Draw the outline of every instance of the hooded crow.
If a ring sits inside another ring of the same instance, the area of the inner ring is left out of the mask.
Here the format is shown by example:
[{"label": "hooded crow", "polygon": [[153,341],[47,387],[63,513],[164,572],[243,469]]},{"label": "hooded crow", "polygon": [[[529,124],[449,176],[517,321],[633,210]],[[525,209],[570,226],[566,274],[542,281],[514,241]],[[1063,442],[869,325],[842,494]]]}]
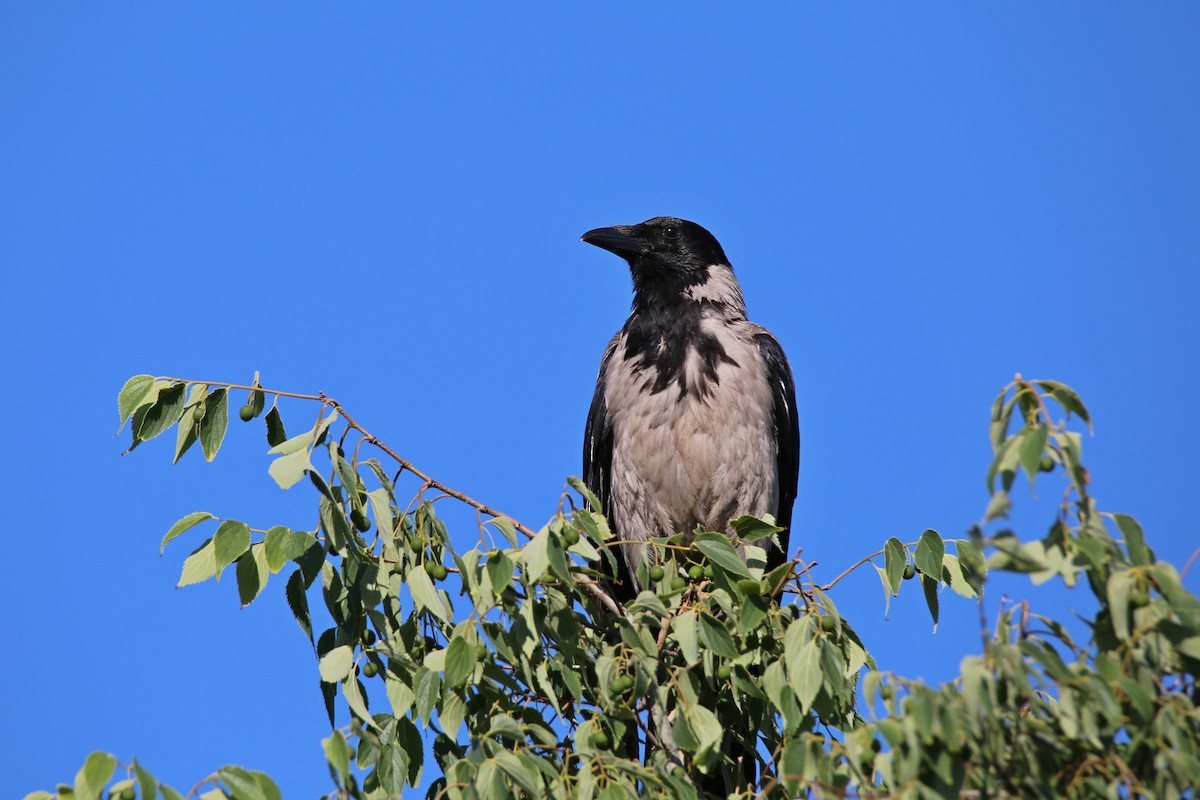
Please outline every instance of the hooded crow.
[{"label": "hooded crow", "polygon": [[638,567],[645,559],[658,560],[654,550],[641,544],[653,538],[702,529],[726,532],[740,552],[743,548],[728,523],[739,516],[772,514],[784,531],[768,549],[767,569],[784,562],[798,477],[799,437],[793,375],[779,342],[764,328],[748,320],[741,288],[717,238],[695,222],[658,216],[636,225],[599,228],[584,233],[581,240],[623,257],[631,270],[634,293],[631,315],[604,351],[585,431],[584,477],[618,539],[618,574],[613,577],[613,594],[626,603],[639,592]]}]

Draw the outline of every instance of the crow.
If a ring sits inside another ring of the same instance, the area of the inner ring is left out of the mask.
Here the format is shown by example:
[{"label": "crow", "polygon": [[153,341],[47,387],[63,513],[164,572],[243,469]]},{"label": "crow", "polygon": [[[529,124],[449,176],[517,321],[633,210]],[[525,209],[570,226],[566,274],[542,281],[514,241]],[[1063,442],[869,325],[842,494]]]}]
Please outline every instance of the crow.
[{"label": "crow", "polygon": [[696,223],[671,217],[657,217],[635,225],[597,228],[584,234],[581,240],[621,256],[629,264],[634,292],[631,315],[604,351],[585,430],[583,476],[619,541],[617,574],[611,576],[613,596],[625,604],[639,592],[638,567],[645,558],[658,559],[646,540],[695,530],[723,531],[742,549],[728,522],[740,516],[771,514],[784,531],[768,549],[768,570],[785,561],[799,466],[799,434],[793,375],[779,342],[764,328],[748,320],[742,290],[716,237]]}]

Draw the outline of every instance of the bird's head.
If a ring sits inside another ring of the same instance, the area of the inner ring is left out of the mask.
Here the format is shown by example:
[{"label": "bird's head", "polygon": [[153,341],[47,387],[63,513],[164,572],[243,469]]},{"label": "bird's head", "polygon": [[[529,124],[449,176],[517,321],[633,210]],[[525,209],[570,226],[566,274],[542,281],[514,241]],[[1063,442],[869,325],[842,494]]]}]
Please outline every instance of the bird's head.
[{"label": "bird's head", "polygon": [[659,302],[706,293],[703,289],[715,281],[736,291],[736,297],[710,299],[731,302],[741,302],[740,293],[723,249],[712,233],[696,223],[672,217],[656,217],[635,225],[598,228],[583,234],[581,240],[621,256],[629,264],[636,293],[643,302]]}]

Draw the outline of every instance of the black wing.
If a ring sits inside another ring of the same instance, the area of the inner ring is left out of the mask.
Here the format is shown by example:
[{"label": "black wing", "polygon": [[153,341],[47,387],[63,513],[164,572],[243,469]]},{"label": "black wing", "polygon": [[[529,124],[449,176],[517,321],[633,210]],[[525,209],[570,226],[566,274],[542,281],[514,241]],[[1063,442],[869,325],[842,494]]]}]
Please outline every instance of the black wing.
[{"label": "black wing", "polygon": [[[613,437],[605,399],[606,377],[608,366],[617,348],[619,333],[608,344],[601,362],[595,391],[589,412],[585,429],[583,455],[583,470],[584,482],[601,504],[600,512],[605,516],[611,529],[619,540],[618,522],[612,516],[611,475],[613,451]],[[632,586],[620,547],[614,549],[618,569],[613,570],[607,559],[602,559],[604,570],[612,582],[613,594],[623,603],[632,598],[628,588]]]},{"label": "black wing", "polygon": [[777,524],[786,529],[779,537],[781,550],[769,550],[767,560],[768,570],[786,561],[790,538],[792,510],[797,491],[800,445],[798,418],[793,375],[785,355],[777,340],[770,333],[764,332],[755,336],[765,366],[773,401],[772,413],[776,444],[777,471],[779,483],[779,505],[776,515]]}]

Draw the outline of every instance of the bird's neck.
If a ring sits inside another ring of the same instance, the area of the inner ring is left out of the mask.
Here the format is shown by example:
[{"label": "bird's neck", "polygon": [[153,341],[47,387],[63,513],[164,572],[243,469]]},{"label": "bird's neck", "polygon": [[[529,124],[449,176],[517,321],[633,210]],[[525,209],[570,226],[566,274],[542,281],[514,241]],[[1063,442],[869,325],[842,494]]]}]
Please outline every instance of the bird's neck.
[{"label": "bird's neck", "polygon": [[686,318],[715,315],[737,320],[746,318],[746,308],[742,292],[731,267],[724,264],[708,266],[702,275],[686,276],[655,274],[635,277],[635,292],[632,307],[633,315],[645,317],[648,322],[661,320],[669,325],[672,317]]}]

